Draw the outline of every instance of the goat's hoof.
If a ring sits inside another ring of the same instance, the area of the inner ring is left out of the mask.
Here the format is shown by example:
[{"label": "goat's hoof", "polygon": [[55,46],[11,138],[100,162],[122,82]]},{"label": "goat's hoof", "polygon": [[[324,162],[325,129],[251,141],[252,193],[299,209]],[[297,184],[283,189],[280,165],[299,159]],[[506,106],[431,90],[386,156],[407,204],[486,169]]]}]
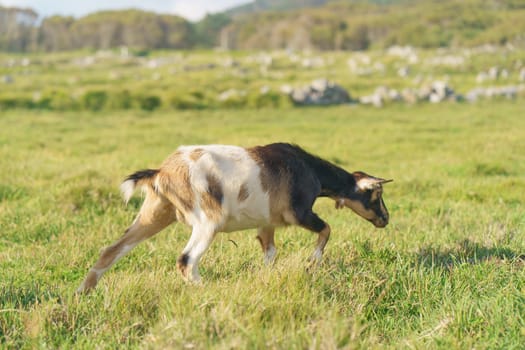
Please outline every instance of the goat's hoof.
[{"label": "goat's hoof", "polygon": [[83,282],[76,290],[75,293],[77,295],[83,295],[88,294],[91,290],[93,288],[86,288],[86,287]]},{"label": "goat's hoof", "polygon": [[274,265],[276,260],[275,257],[276,256],[274,256],[269,258],[265,257],[264,260],[264,265],[267,266],[272,266]]},{"label": "goat's hoof", "polygon": [[195,276],[191,278],[187,281],[191,284],[194,285],[201,285],[203,283],[201,278],[200,276],[196,276],[195,278]]},{"label": "goat's hoof", "polygon": [[312,258],[312,257],[308,259],[308,263],[306,269],[306,271],[310,273],[312,272],[320,266],[321,262],[321,260],[320,259]]},{"label": "goat's hoof", "polygon": [[200,276],[201,275],[192,275],[191,272],[187,274],[182,274],[183,279],[187,284],[196,285],[200,285],[202,284],[202,280]]}]

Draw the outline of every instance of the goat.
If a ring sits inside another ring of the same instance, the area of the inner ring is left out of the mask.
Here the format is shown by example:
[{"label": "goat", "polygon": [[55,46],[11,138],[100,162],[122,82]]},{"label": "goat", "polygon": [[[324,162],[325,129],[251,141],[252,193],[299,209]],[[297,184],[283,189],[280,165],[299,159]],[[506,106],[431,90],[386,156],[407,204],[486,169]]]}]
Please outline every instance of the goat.
[{"label": "goat", "polygon": [[351,173],[325,160],[308,153],[298,146],[282,142],[249,148],[223,145],[191,146],[181,146],[163,162],[159,169],[142,170],[132,174],[122,183],[121,188],[126,204],[138,185],[145,191],[145,198],[139,213],[132,224],[117,242],[105,249],[76,292],[82,293],[94,288],[104,272],[139,243],[151,237],[175,221],[182,222],[192,227],[191,236],[177,262],[177,267],[186,281],[199,282],[198,262],[218,232],[229,232],[246,229],[258,228],[257,238],[261,245],[266,263],[273,262],[276,252],[274,241],[274,231],[277,226],[298,225],[318,234],[317,244],[311,258],[314,263],[320,261],[331,232],[329,225],[313,212],[312,207],[317,197],[328,197],[335,200],[337,208],[348,207],[377,227],[384,227],[388,224],[389,214],[382,198],[382,184],[392,181],[374,177],[360,171]]}]

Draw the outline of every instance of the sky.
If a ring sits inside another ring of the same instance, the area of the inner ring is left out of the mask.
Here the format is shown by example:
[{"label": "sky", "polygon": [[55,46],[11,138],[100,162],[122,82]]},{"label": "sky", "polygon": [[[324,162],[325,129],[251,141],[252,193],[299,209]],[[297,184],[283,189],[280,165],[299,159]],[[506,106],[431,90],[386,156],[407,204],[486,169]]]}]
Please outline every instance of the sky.
[{"label": "sky", "polygon": [[53,15],[70,15],[78,17],[94,12],[102,10],[109,10],[135,8],[162,13],[176,14],[192,21],[198,20],[205,16],[206,13],[214,13],[241,4],[251,2],[251,0],[146,0],[76,0],[0,0],[0,5],[26,8],[28,7],[34,9],[41,17]]}]

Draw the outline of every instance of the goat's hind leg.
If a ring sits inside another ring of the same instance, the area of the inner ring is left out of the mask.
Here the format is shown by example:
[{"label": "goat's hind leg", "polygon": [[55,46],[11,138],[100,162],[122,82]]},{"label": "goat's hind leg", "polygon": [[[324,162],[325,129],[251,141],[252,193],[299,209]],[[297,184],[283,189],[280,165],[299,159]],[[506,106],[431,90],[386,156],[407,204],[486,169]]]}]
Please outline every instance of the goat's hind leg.
[{"label": "goat's hind leg", "polygon": [[262,227],[258,229],[258,233],[257,238],[259,241],[264,254],[264,262],[268,265],[274,262],[276,253],[276,250],[274,241],[274,237],[275,227]]},{"label": "goat's hind leg", "polygon": [[146,198],[137,217],[121,238],[102,252],[98,260],[90,270],[82,283],[77,290],[77,293],[84,293],[94,288],[103,274],[107,270],[123,256],[141,242],[151,237],[176,220],[175,207],[165,198],[151,191],[148,191]]},{"label": "goat's hind leg", "polygon": [[193,226],[192,233],[189,241],[178,259],[177,266],[183,277],[187,282],[199,283],[201,279],[198,269],[199,260],[209,247],[214,238],[216,232],[213,227],[207,227],[207,225],[197,225],[199,224]]}]

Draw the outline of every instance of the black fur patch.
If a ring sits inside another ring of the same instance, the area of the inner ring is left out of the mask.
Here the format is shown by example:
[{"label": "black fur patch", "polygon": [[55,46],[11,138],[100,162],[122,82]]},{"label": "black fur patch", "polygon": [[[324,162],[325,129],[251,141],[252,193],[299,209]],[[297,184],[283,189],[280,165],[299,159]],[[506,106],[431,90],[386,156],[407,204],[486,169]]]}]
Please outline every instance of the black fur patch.
[{"label": "black fur patch", "polygon": [[136,183],[141,180],[144,179],[148,179],[155,176],[159,171],[158,169],[145,169],[136,172],[128,176],[125,180],[125,181],[132,180]]},{"label": "black fur patch", "polygon": [[206,178],[206,179],[208,183],[208,193],[216,200],[219,205],[222,203],[223,197],[223,193],[219,179],[217,179],[214,175],[208,174],[207,173]]},{"label": "black fur patch", "polygon": [[188,265],[189,259],[189,255],[186,253],[185,253],[181,255],[178,260],[178,264],[180,267],[184,267]]},{"label": "black fur patch", "polygon": [[327,224],[314,213],[310,211],[310,212],[306,213],[304,216],[299,222],[300,225],[310,230],[318,233],[322,231],[322,230],[326,228]]},{"label": "black fur patch", "polygon": [[297,145],[284,143],[276,143],[265,146],[266,152],[280,158],[284,158],[293,177],[292,181],[300,184],[300,178],[306,177],[305,171],[315,176],[321,184],[321,191],[320,196],[331,196],[343,194],[355,185],[353,177],[350,173],[336,165],[326,160],[307,152]]}]

